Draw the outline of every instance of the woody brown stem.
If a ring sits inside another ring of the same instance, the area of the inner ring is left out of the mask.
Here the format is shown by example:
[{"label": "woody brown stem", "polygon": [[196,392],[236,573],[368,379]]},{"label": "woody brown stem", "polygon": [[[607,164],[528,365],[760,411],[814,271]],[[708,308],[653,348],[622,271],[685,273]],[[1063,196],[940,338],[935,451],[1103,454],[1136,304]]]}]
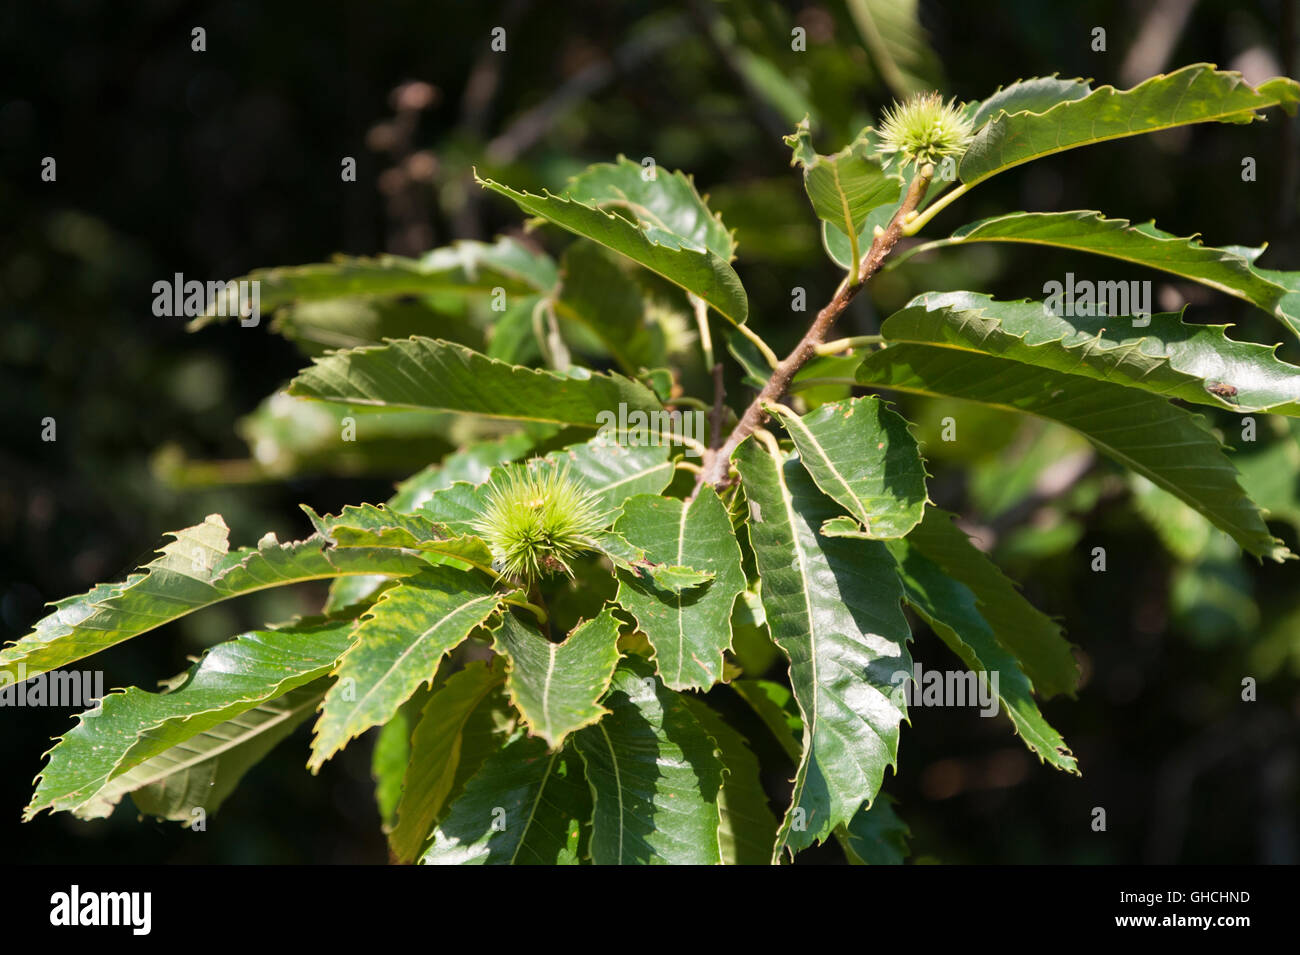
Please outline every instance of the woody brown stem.
[{"label": "woody brown stem", "polygon": [[819,313],[805,335],[785,359],[780,362],[759,394],[748,407],[738,423],[721,447],[712,453],[697,480],[696,491],[705,483],[720,489],[730,483],[730,457],[737,447],[768,419],[763,404],[778,401],[786,394],[795,375],[825,341],[828,333],[835,322],[890,254],[900,238],[908,216],[916,210],[923,198],[933,176],[933,166],[927,164],[918,173],[911,183],[903,202],[886,228],[876,236],[861,265],[857,283],[842,282],[832,299]]}]

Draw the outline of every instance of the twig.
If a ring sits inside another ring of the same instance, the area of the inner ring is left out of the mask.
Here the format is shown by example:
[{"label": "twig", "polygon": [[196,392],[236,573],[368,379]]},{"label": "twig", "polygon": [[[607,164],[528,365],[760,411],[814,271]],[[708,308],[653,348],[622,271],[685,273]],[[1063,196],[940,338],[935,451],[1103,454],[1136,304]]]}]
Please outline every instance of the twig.
[{"label": "twig", "polygon": [[714,385],[714,402],[710,415],[711,432],[710,449],[715,450],[722,445],[723,437],[722,431],[725,414],[725,401],[724,366],[720,363],[716,363],[712,369],[712,373]]},{"label": "twig", "polygon": [[842,282],[831,301],[820,311],[809,329],[794,349],[778,366],[721,447],[711,455],[707,465],[697,481],[697,488],[706,482],[720,488],[730,483],[729,464],[731,455],[743,441],[767,420],[764,403],[777,403],[786,393],[795,374],[816,352],[817,347],[825,341],[829,330],[893,249],[903,232],[904,225],[912,218],[928,187],[934,172],[933,165],[927,164],[918,171],[909,188],[903,202],[886,229],[877,234],[863,261],[857,283]]}]

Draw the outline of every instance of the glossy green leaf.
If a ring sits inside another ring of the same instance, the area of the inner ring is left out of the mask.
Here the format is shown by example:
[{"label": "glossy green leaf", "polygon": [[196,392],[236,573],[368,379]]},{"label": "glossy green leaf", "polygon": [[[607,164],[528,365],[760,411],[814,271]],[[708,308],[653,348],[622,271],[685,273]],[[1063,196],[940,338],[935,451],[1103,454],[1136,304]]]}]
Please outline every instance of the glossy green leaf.
[{"label": "glossy green leaf", "polygon": [[456,646],[500,606],[502,597],[484,576],[434,565],[385,592],[359,621],[352,644],[334,671],[337,681],[326,696],[316,727],[309,767],[315,773],[328,758],[371,726],[386,723],[421,683],[432,684],[442,657]]},{"label": "glossy green leaf", "polygon": [[[904,182],[898,173],[889,174],[870,154],[870,145],[864,136],[833,155],[819,155],[812,146],[809,124],[806,117],[785,141],[793,150],[792,165],[802,166],[805,189],[817,216],[840,232],[846,239],[856,243],[869,215],[877,208],[897,204]],[[857,256],[850,254],[850,262],[859,261],[867,246],[858,245]]]},{"label": "glossy green leaf", "polygon": [[[848,822],[835,826],[834,835],[844,850],[850,864],[900,865],[908,854],[907,838],[911,833],[893,810],[894,799],[880,792],[871,804],[859,809]],[[795,765],[800,761],[803,724],[798,705],[789,689],[779,684],[765,680],[737,680],[730,685],[749,704]]]},{"label": "glossy green leaf", "polygon": [[724,769],[710,737],[679,696],[656,679],[648,662],[629,656],[616,670],[611,690],[605,701],[611,712],[598,723],[580,731],[573,740],[583,759],[594,800],[591,854],[594,864],[718,864],[721,860],[719,840],[719,794]]},{"label": "glossy green leaf", "polygon": [[[1130,388],[1020,361],[958,349],[910,344],[893,344],[867,357],[857,371],[860,384],[916,393],[960,398],[1038,415],[1070,426],[1090,440],[1098,450],[1179,497],[1233,537],[1247,552],[1280,560],[1289,552],[1270,534],[1259,511],[1239,486],[1235,469],[1224,454],[1220,442],[1203,420],[1160,397]],[[1035,347],[1032,356],[1042,356],[1042,365],[1053,365],[1064,351],[1057,342]]]},{"label": "glossy green leaf", "polygon": [[868,397],[828,403],[801,417],[784,405],[772,403],[766,409],[777,418],[789,434],[805,468],[822,491],[846,509],[870,539],[901,538],[921,520],[927,498],[925,468],[915,439],[908,430],[906,421],[876,397]]},{"label": "glossy green leaf", "polygon": [[727,724],[711,707],[690,694],[680,697],[717,746],[725,769],[719,799],[720,823],[719,834],[722,863],[729,865],[769,865],[778,824],[769,807],[767,797],[762,785],[760,765],[744,736]]},{"label": "glossy green leaf", "polygon": [[598,616],[581,624],[561,643],[553,642],[512,614],[505,614],[502,625],[495,633],[494,648],[509,659],[507,690],[532,735],[542,737],[552,750],[558,750],[568,735],[599,720],[607,711],[599,702],[608,690],[619,658],[618,643],[619,622],[608,608]]},{"label": "glossy green leaf", "polygon": [[1017,81],[997,91],[982,101],[974,102],[968,105],[967,109],[972,121],[972,127],[977,130],[991,120],[1004,113],[1009,114],[1024,112],[1042,113],[1062,102],[1068,102],[1084,98],[1092,91],[1088,81],[1080,79],[1061,79],[1054,75],[1047,77],[1038,77]]},{"label": "glossy green leaf", "polygon": [[1236,73],[1217,71],[1209,64],[1193,64],[1166,75],[1154,76],[1126,92],[1104,85],[1081,98],[1061,102],[1042,112],[1002,113],[980,128],[958,167],[962,183],[972,186],[997,173],[1032,160],[1080,146],[1184,125],[1207,122],[1247,123],[1259,117],[1258,110],[1281,105],[1291,113],[1300,99],[1300,86],[1288,78],[1274,78],[1253,89]]},{"label": "glossy green leaf", "polygon": [[744,289],[730,262],[734,254],[734,239],[708,209],[687,176],[662,170],[645,170],[639,165],[621,157],[617,164],[599,164],[572,180],[561,195],[526,193],[491,180],[478,179],[482,185],[514,201],[523,210],[625,256],[698,296],[735,324],[743,323],[749,310]]},{"label": "glossy green leaf", "polygon": [[665,683],[673,689],[707,689],[723,677],[723,654],[731,645],[730,617],[735,600],[745,587],[740,550],[728,515],[716,493],[706,487],[688,504],[674,498],[643,495],[628,499],[614,528],[655,563],[690,567],[713,574],[712,579],[695,588],[674,591],[660,578],[649,580],[620,570],[617,603],[634,617],[654,649],[657,671]]},{"label": "glossy green leaf", "polygon": [[249,631],[206,652],[174,690],[156,694],[136,687],[106,695],[97,707],[80,716],[77,725],[54,745],[24,817],[30,819],[43,810],[70,811],[82,818],[106,817],[124,794],[149,783],[203,749],[202,739],[218,740],[224,733],[217,728],[234,719],[254,727],[294,709],[276,704],[277,698],[326,676],[348,646],[352,620],[303,622],[286,628]]},{"label": "glossy green leaf", "polygon": [[571,749],[550,753],[544,741],[531,737],[519,737],[495,754],[489,756],[434,831],[432,843],[421,859],[422,864],[456,865],[473,864],[523,864],[540,865],[577,864],[580,826],[590,813],[591,797],[584,783],[580,762]]},{"label": "glossy green leaf", "polygon": [[103,650],[197,610],[233,597],[276,586],[356,574],[406,576],[429,565],[416,556],[389,549],[360,548],[344,550],[332,549],[319,537],[282,544],[270,533],[255,547],[228,552],[228,529],[219,515],[209,515],[202,524],[171,533],[173,539],[160,549],[160,556],[119,584],[100,584],[85,594],[53,603],[54,611],[37,623],[31,633],[0,651],[0,666],[27,679]]},{"label": "glossy green leaf", "polygon": [[[1124,219],[1108,219],[1095,210],[1042,213],[1019,212],[981,220],[956,230],[949,238],[915,246],[907,255],[975,242],[1002,242],[1056,247],[1095,254],[1163,271],[1245,300],[1285,323],[1290,331],[1300,336],[1300,303],[1295,302],[1292,289],[1273,281],[1253,265],[1253,260],[1232,249],[1204,246],[1197,237],[1181,238],[1156,228],[1153,223],[1135,225]],[[1122,291],[1128,283],[1113,283]],[[1279,273],[1290,279],[1291,273]]]},{"label": "glossy green leaf", "polygon": [[420,714],[429,697],[427,692],[417,691],[380,730],[371,753],[371,777],[375,785],[375,799],[383,831],[390,834],[397,821],[397,808],[402,795],[404,778],[411,754],[411,737]]},{"label": "glossy green leaf", "polygon": [[795,457],[779,462],[753,438],[741,444],[734,457],[750,509],[750,534],[762,583],[762,599],[773,638],[790,660],[791,683],[804,723],[803,743],[791,804],[778,835],[777,850],[797,851],[824,840],[878,793],[886,768],[895,764],[900,724],[906,708],[893,692],[892,674],[911,669],[908,626],[901,609],[902,591],[889,553],[880,542],[822,537],[819,527],[837,514],[834,503],[821,494]]},{"label": "glossy green leaf", "polygon": [[[1265,410],[1290,416],[1300,415],[1300,368],[1276,359],[1275,348],[1228,339],[1225,326],[1186,324],[1174,313],[1152,314],[1149,327],[1133,329],[1129,320],[1056,316],[1040,302],[1002,302],[972,291],[922,294],[884,322],[881,334],[891,343],[909,342],[990,354],[1208,406],[1243,411]],[[1225,397],[1213,392],[1221,385],[1231,385],[1237,393]]]},{"label": "glossy green leaf", "polygon": [[418,551],[429,563],[446,563],[458,568],[473,568],[491,572],[492,554],[479,537],[451,532],[421,514],[397,511],[382,505],[346,505],[339,515],[320,516],[307,505],[301,505],[319,534],[340,548],[363,547],[401,548]]},{"label": "glossy green leaf", "polygon": [[311,398],[393,408],[424,408],[463,412],[498,418],[570,425],[595,430],[601,426],[600,413],[625,405],[629,411],[662,411],[659,401],[647,387],[615,374],[595,373],[575,368],[570,376],[503,363],[454,343],[424,338],[409,338],[382,346],[354,349],[319,358],[289,384],[289,393]]}]

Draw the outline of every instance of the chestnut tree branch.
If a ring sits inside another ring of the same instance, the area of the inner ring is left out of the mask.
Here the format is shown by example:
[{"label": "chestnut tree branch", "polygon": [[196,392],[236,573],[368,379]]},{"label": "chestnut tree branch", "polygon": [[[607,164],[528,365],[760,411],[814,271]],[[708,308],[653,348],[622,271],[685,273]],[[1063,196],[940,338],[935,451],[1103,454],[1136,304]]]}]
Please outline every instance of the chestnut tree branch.
[{"label": "chestnut tree branch", "polygon": [[751,403],[724,443],[712,454],[697,480],[696,491],[705,483],[721,489],[730,483],[730,457],[743,440],[766,422],[768,416],[763,408],[764,402],[778,402],[786,394],[795,375],[825,341],[832,326],[892,251],[923,198],[933,176],[934,167],[926,163],[915,176],[900,207],[885,229],[877,233],[861,264],[857,283],[842,282],[831,301],[823,308],[801,340],[784,360],[779,363],[764,387]]}]

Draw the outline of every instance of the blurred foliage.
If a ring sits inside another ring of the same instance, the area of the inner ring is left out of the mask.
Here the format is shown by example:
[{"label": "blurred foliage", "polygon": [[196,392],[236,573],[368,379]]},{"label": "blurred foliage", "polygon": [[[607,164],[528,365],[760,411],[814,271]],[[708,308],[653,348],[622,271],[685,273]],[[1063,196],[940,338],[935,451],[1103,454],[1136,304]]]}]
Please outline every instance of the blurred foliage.
[{"label": "blurred foliage", "polygon": [[[1244,71],[1250,80],[1296,71],[1296,11],[1291,0],[1203,1],[1169,20],[1169,5],[1115,0],[944,2],[914,2],[635,2],[263,5],[225,0],[193,7],[163,2],[127,8],[100,2],[9,5],[0,16],[5,92],[0,100],[0,381],[6,408],[0,477],[0,637],[15,639],[39,616],[42,603],[127,571],[158,542],[157,532],[222,512],[240,543],[271,529],[288,539],[306,532],[298,501],[322,511],[389,496],[393,484],[473,438],[432,414],[377,415],[354,459],[322,450],[354,409],[305,404],[274,393],[308,358],[339,344],[337,306],[282,309],[273,320],[289,339],[231,323],[187,335],[182,320],[153,317],[151,285],[161,278],[229,279],[258,267],[327,261],[332,255],[419,254],[457,239],[490,240],[502,227],[558,253],[552,230],[520,234],[514,208],[474,186],[470,170],[532,189],[555,188],[588,163],[622,155],[688,171],[734,230],[754,326],[779,350],[794,343],[810,315],[789,311],[797,287],[813,312],[837,284],[781,137],[808,113],[820,150],[843,146],[901,91],[940,82],[943,93],[973,100],[1019,77],[1056,73],[1126,86],[1171,66],[1203,60]],[[947,862],[1296,862],[1300,765],[1300,599],[1290,567],[1258,566],[1164,492],[1124,476],[1061,427],[951,401],[899,398],[925,446],[936,504],[955,511],[1043,611],[1069,621],[1086,673],[1078,701],[1044,706],[1079,758],[1083,779],[1040,771],[1003,729],[954,710],[915,709],[898,777],[885,782],[922,858]],[[1219,244],[1270,245],[1269,265],[1299,265],[1300,133],[1279,114],[1267,126],[1194,128],[1089,149],[1001,177],[934,221],[929,236],[1006,209],[1095,208]],[[256,768],[203,834],[117,816],[88,825],[57,817],[17,823],[29,789],[24,772],[0,786],[5,861],[380,862],[386,858],[365,747],[353,747],[309,779],[302,731]],[[927,254],[880,275],[844,318],[841,335],[876,333],[880,319],[921,291],[974,288],[1004,299],[1039,297],[1045,280],[1098,262],[1031,247],[977,246]],[[250,626],[306,610],[307,594],[274,592],[206,612],[97,658],[109,685],[150,685],[182,669],[186,656]],[[1294,550],[1300,530],[1300,430],[1259,417],[1250,440],[1239,416],[1204,409],[1234,451],[1246,487]],[[422,330],[480,345],[486,324],[466,296],[438,292],[383,309],[359,300],[374,338]],[[1276,326],[1242,302],[1157,278],[1159,307],[1189,303],[1188,321],[1238,323],[1233,336],[1272,343]],[[30,709],[3,712],[5,763],[33,767],[71,714]],[[776,663],[761,641],[737,642],[751,676]],[[503,320],[488,348],[521,361],[528,334],[509,337]],[[602,345],[569,330],[566,348],[600,355]],[[682,314],[670,352],[691,346],[690,316]],[[838,393],[823,384],[800,395],[809,407]],[[1258,702],[1241,703],[1241,677],[1258,679]],[[1107,808],[1109,832],[1090,831],[1093,806]],[[507,53],[488,49],[494,26],[506,27]],[[1257,181],[1240,180],[1244,155],[1258,159]],[[839,849],[823,846],[800,861],[836,861]],[[1150,277],[1107,262],[1107,279]],[[44,156],[57,159],[57,182],[40,181]],[[340,181],[342,158],[356,158],[357,181]],[[207,29],[207,52],[191,50],[190,30]],[[733,398],[747,389],[734,365],[727,386]],[[1106,549],[1106,572],[1090,570],[1094,547]],[[946,653],[927,632],[917,655]],[[44,418],[56,420],[57,442],[40,440]],[[1108,50],[1091,49],[1100,24]],[[532,310],[511,317],[525,332]]]}]

